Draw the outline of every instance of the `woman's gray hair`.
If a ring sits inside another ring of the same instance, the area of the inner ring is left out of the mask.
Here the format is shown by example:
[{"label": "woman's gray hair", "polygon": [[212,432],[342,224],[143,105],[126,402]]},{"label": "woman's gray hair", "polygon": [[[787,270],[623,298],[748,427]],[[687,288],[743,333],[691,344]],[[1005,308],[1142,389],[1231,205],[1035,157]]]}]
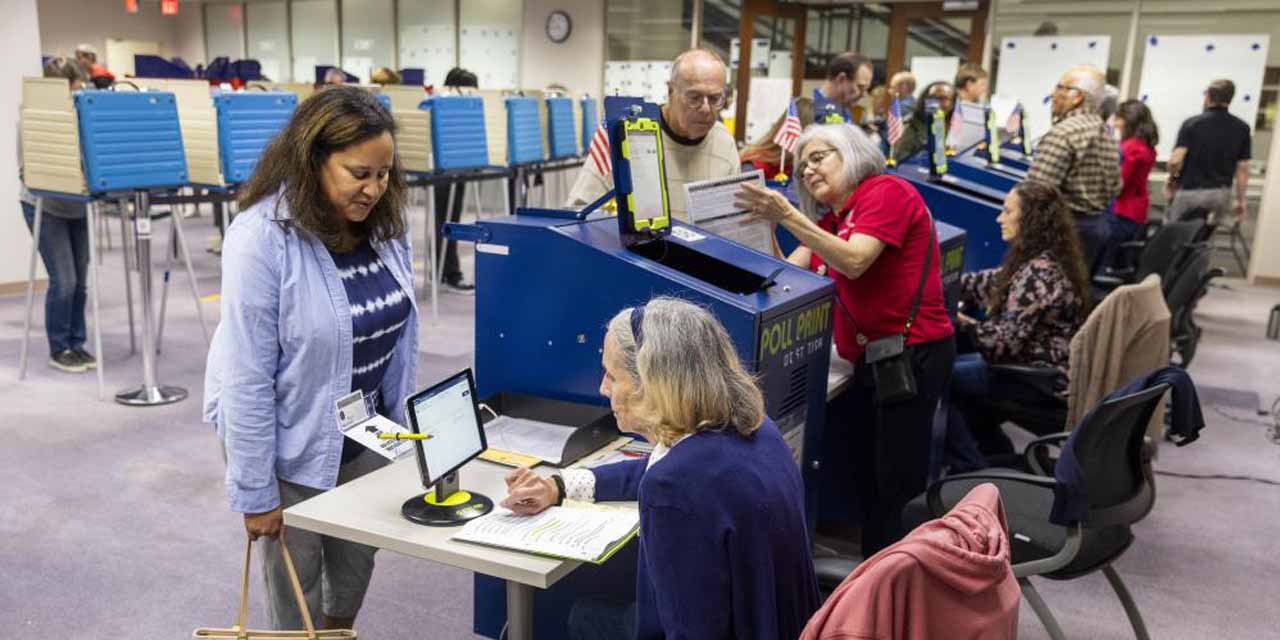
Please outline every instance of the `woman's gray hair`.
[{"label": "woman's gray hair", "polygon": [[[799,168],[800,155],[808,144],[814,141],[821,141],[833,148],[842,162],[839,185],[831,185],[840,191],[850,193],[866,178],[883,174],[886,166],[885,157],[876,144],[858,127],[843,123],[831,124],[814,124],[807,128],[797,140],[792,166]],[[801,211],[811,219],[819,219],[826,211],[827,205],[816,201],[805,185],[803,178],[797,170],[795,176]]]},{"label": "woman's gray hair", "polygon": [[698,305],[671,297],[656,297],[644,305],[640,329],[641,338],[639,348],[632,327],[633,308],[622,309],[608,324],[608,333],[615,341],[623,368],[635,383],[635,395],[621,400],[635,407],[635,414],[660,442],[669,446],[682,436],[710,429],[731,429],[746,438],[756,431],[765,418],[763,397],[754,379],[744,368],[726,330],[709,311]]}]

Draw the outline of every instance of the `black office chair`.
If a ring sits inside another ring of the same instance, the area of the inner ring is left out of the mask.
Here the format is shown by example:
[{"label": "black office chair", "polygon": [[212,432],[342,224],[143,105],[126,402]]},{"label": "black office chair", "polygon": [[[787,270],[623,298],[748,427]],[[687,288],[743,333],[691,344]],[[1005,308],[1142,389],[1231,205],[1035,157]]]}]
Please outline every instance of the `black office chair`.
[{"label": "black office chair", "polygon": [[1189,365],[1196,352],[1202,329],[1194,321],[1194,311],[1200,299],[1206,295],[1211,281],[1225,274],[1223,269],[1209,267],[1214,249],[1207,241],[1188,246],[1185,254],[1174,264],[1162,283],[1165,300],[1171,315],[1171,356],[1177,356],[1174,361],[1183,368]]},{"label": "black office chair", "polygon": [[1204,220],[1194,219],[1160,224],[1149,240],[1136,240],[1119,244],[1119,262],[1121,266],[1109,268],[1092,278],[1092,288],[1095,294],[1095,303],[1102,297],[1119,286],[1140,281],[1152,273],[1163,273],[1174,260],[1179,250],[1191,243],[1201,232],[1205,224]]},{"label": "black office chair", "polygon": [[[1130,526],[1146,517],[1155,503],[1155,489],[1151,465],[1152,448],[1144,441],[1146,429],[1169,384],[1160,384],[1130,395],[1106,399],[1070,433],[1060,433],[1034,440],[1024,452],[1025,463],[1035,474],[999,468],[945,477],[904,508],[904,524],[913,527],[944,514],[978,484],[992,482],[999,488],[1005,505],[1011,542],[1011,564],[1025,597],[1054,640],[1067,637],[1029,579],[1033,575],[1055,580],[1069,580],[1101,570],[1116,593],[1139,640],[1150,640],[1136,603],[1112,565],[1134,541]],[[1056,447],[1072,447],[1087,489],[1088,509],[1083,518],[1064,526],[1050,522],[1056,484],[1049,452]]]}]

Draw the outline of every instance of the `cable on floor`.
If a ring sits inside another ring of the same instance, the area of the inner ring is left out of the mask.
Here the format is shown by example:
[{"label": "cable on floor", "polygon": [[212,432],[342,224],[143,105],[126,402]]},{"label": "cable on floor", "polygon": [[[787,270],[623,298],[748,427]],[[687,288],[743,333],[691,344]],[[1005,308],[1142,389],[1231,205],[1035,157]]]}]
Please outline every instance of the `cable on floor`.
[{"label": "cable on floor", "polygon": [[1192,479],[1226,480],[1241,481],[1247,481],[1274,486],[1280,486],[1280,481],[1252,476],[1244,475],[1222,474],[1197,474],[1157,470],[1153,473],[1157,475],[1181,478]]}]

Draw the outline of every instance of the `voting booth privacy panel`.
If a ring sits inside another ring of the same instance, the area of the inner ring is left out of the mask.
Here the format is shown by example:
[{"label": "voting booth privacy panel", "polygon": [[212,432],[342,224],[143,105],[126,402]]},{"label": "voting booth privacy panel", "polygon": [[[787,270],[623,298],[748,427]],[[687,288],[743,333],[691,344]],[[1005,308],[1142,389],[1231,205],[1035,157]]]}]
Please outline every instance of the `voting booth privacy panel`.
[{"label": "voting booth privacy panel", "polygon": [[87,181],[90,191],[100,192],[187,185],[188,176],[174,93],[164,92],[128,92],[82,91],[74,94]]},{"label": "voting booth privacy panel", "polygon": [[229,183],[236,184],[246,181],[253,173],[265,147],[287,123],[297,105],[298,98],[295,94],[283,92],[228,92],[215,95],[214,102],[217,109],[220,158],[224,179]]},{"label": "voting booth privacy panel", "polygon": [[1138,97],[1150,108],[1161,134],[1157,150],[1157,160],[1167,160],[1175,145],[1178,131],[1183,121],[1202,112],[1205,88],[1215,79],[1230,79],[1237,90],[1228,110],[1253,128],[1256,122],[1270,42],[1269,34],[1241,35],[1152,35],[1146,39]]},{"label": "voting booth privacy panel", "polygon": [[53,192],[76,194],[87,194],[88,190],[81,162],[81,147],[77,115],[68,82],[61,78],[24,78],[23,87],[20,134],[23,159],[23,182],[28,188]]},{"label": "voting booth privacy panel", "polygon": [[426,173],[433,169],[431,149],[431,120],[430,109],[419,107],[427,96],[420,87],[393,85],[386,85],[372,89],[377,93],[385,96],[389,99],[391,112],[399,130],[397,136],[397,151],[404,169],[414,173]]},{"label": "voting booth privacy panel", "polygon": [[1000,95],[1014,98],[1025,106],[1024,120],[1029,138],[1036,140],[1045,134],[1052,125],[1050,102],[1053,89],[1061,75],[1074,66],[1088,64],[1106,72],[1111,38],[1105,35],[1087,36],[1030,36],[1006,37],[1001,42],[999,67],[994,89]]},{"label": "voting booth privacy panel", "polygon": [[150,91],[168,91],[175,95],[182,138],[191,185],[225,186],[221,170],[219,151],[217,113],[214,106],[209,83],[203,80],[193,80],[162,78],[134,78],[133,82]]},{"label": "voting booth privacy panel", "polygon": [[[484,102],[480,96],[437,96],[430,99],[431,127],[435,168],[441,170],[452,170],[482,168],[490,165],[490,146],[475,143],[486,139],[486,116]],[[505,140],[502,151],[505,157]]]}]

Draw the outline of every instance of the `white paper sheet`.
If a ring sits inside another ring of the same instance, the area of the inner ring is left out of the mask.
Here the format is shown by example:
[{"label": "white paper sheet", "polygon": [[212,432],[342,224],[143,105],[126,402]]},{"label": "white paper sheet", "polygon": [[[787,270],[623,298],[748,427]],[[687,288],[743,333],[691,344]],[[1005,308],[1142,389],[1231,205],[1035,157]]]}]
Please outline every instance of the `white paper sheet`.
[{"label": "white paper sheet", "polygon": [[773,255],[773,228],[767,221],[756,219],[749,212],[734,205],[734,196],[743,184],[751,183],[764,187],[764,179],[762,170],[755,170],[733,176],[693,182],[685,184],[687,207],[693,223],[702,229],[769,255]]},{"label": "white paper sheet", "polygon": [[357,390],[337,400],[337,420],[339,428],[346,437],[354,440],[366,448],[390,460],[394,460],[413,451],[413,442],[406,440],[383,440],[378,437],[379,433],[410,433],[409,429],[369,410],[369,406],[361,391]]},{"label": "white paper sheet", "polygon": [[629,536],[638,525],[639,511],[621,510],[602,510],[568,507],[553,507],[533,516],[517,515],[505,509],[496,509],[491,513],[467,523],[453,539],[585,561],[595,561],[605,554],[608,549],[619,541]]},{"label": "white paper sheet", "polygon": [[574,427],[507,416],[499,416],[485,425],[487,443],[488,447],[509,452],[533,456],[555,465],[560,465],[565,445],[574,431]]}]

